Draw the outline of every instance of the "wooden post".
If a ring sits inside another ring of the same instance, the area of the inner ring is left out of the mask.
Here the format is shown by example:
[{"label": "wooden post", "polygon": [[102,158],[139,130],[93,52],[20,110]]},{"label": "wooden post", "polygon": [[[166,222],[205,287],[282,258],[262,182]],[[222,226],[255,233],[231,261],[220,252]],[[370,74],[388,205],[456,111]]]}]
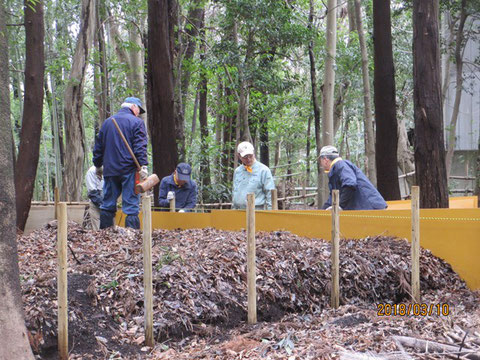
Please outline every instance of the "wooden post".
[{"label": "wooden post", "polygon": [[272,210],[278,210],[278,195],[277,190],[276,188],[271,190],[271,196]]},{"label": "wooden post", "polygon": [[170,212],[175,212],[175,205],[176,207],[175,201],[175,197],[172,199],[171,199],[169,203],[170,203]]},{"label": "wooden post", "polygon": [[57,213],[59,198],[59,192],[58,187],[55,187],[54,190],[54,209],[55,215],[54,213],[55,219],[59,220],[58,219],[58,215]]},{"label": "wooden post", "polygon": [[331,256],[331,276],[332,280],[331,295],[331,306],[335,309],[339,307],[339,239],[340,235],[339,226],[339,190],[332,190],[332,233]]},{"label": "wooden post", "polygon": [[257,321],[256,292],[256,265],[255,230],[255,195],[251,193],[247,195],[247,207],[246,211],[247,223],[247,272],[248,304],[248,324],[255,324]]},{"label": "wooden post", "polygon": [[153,323],[153,298],[152,275],[152,231],[151,208],[151,197],[142,194],[143,229],[143,251],[144,273],[144,289],[145,321],[145,342],[146,346],[152,347],[154,346]]},{"label": "wooden post", "polygon": [[58,344],[59,358],[62,360],[68,360],[68,309],[67,286],[68,285],[67,276],[67,206],[65,202],[58,203],[57,241],[58,271],[57,270],[58,321]]},{"label": "wooden post", "polygon": [[411,245],[411,277],[412,299],[415,303],[420,303],[420,266],[419,262],[420,254],[420,226],[419,217],[420,213],[419,198],[419,186],[412,186],[411,209],[412,232]]}]

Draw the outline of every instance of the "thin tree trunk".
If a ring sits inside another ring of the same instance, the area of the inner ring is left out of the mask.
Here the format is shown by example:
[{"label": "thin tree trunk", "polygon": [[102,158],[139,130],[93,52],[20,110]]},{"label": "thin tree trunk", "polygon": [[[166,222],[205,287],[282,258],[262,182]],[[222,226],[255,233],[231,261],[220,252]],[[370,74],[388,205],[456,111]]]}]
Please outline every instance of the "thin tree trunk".
[{"label": "thin tree trunk", "polygon": [[[132,88],[134,91],[135,96],[141,99],[143,104],[145,101],[144,68],[144,53],[143,44],[141,36],[140,29],[133,27],[128,29],[129,37],[131,43],[136,45],[131,49],[129,53],[132,75]],[[143,24],[143,19],[141,19],[140,23]]]},{"label": "thin tree trunk", "polygon": [[[327,50],[327,55],[325,61],[325,70],[323,88],[323,94],[322,131],[322,145],[334,145],[334,123],[333,119],[334,115],[334,98],[335,76],[336,39],[336,12],[337,0],[328,0],[327,17],[327,28],[326,32]],[[328,196],[327,191],[326,180],[323,174],[319,174],[319,180],[318,193],[322,192],[322,196],[319,199],[318,206],[321,207]]]},{"label": "thin tree trunk", "polygon": [[[223,178],[223,183],[226,184],[231,182],[233,177],[234,163],[234,149],[235,145],[233,137],[233,123],[235,120],[235,114],[226,114],[224,117],[223,138],[222,161],[222,167],[224,175]],[[231,110],[231,100],[233,92],[227,85],[224,90],[226,102],[226,107]]]},{"label": "thin tree trunk", "polygon": [[390,0],[374,0],[373,4],[374,42],[374,62],[375,66],[374,77],[374,93],[376,128],[376,139],[375,148],[376,152],[377,186],[379,191],[386,200],[397,200],[401,197],[398,178],[398,160],[397,156],[398,142],[398,128],[396,110],[395,79],[392,45],[391,28]]},{"label": "thin tree trunk", "polygon": [[452,163],[456,141],[456,128],[463,89],[463,59],[464,37],[463,31],[466,20],[468,16],[466,12],[466,0],[462,0],[461,3],[459,26],[457,30],[455,51],[456,73],[456,86],[455,97],[451,120],[448,129],[448,145],[446,157],[446,165],[447,179],[451,172]]},{"label": "thin tree trunk", "polygon": [[361,7],[360,0],[355,0],[355,7],[357,31],[360,46],[362,62],[362,72],[364,96],[364,112],[365,120],[364,118],[365,141],[365,154],[367,158],[367,175],[372,184],[376,185],[375,154],[375,139],[371,105],[369,70],[369,64],[367,50],[364,33]]},{"label": "thin tree trunk", "polygon": [[[205,53],[206,49],[205,45],[202,45],[200,60],[202,68],[200,72],[199,93],[199,116],[201,139],[201,153],[200,168],[201,180],[202,198],[205,202],[206,198],[205,193],[206,193],[205,188],[210,185],[210,170],[208,148],[209,150],[208,141],[208,137],[209,133],[208,128],[208,120],[207,103],[208,93],[206,68],[205,59]],[[204,17],[203,15],[201,29],[201,37],[204,42],[205,40]]]},{"label": "thin tree trunk", "polygon": [[[223,91],[223,85],[222,81],[219,76],[218,80],[217,91],[217,109],[216,113],[215,134],[215,138],[217,149],[222,149],[222,134],[223,134],[222,130],[223,114],[218,110],[222,108],[221,107]],[[216,183],[220,183],[221,181],[220,173],[223,171],[221,169],[222,155],[221,151],[217,151],[215,158],[215,167],[218,171],[213,175]]]},{"label": "thin tree trunk", "polygon": [[26,0],[24,6],[26,47],[25,78],[25,96],[19,150],[15,170],[15,188],[17,195],[16,199],[17,221],[18,228],[23,231],[27,220],[33,194],[39,158],[40,142],[42,127],[42,116],[44,92],[43,88],[44,78],[44,19],[43,2],[38,2],[34,4]]},{"label": "thin tree trunk", "polygon": [[450,81],[450,71],[451,59],[450,59],[452,52],[452,44],[454,37],[454,32],[455,22],[451,18],[450,12],[447,11],[444,16],[445,27],[445,31],[448,31],[448,38],[446,39],[445,50],[445,54],[442,56],[443,60],[442,72],[443,74],[442,97],[442,104],[444,104]]},{"label": "thin tree trunk", "polygon": [[268,118],[269,117],[265,116],[260,119],[260,125],[259,123],[260,129],[259,128],[260,156],[260,162],[266,165],[267,166],[269,166],[269,141],[268,122]]},{"label": "thin tree trunk", "polygon": [[[2,170],[0,174],[0,224],[0,281],[0,304],[0,355],[0,359],[34,359],[30,346],[23,316],[22,299],[18,261],[16,228],[15,201],[14,166],[12,132],[10,114],[10,100],[8,63],[8,45],[5,13],[3,3],[0,6],[0,166]],[[26,21],[32,14],[26,15]]]},{"label": "thin tree trunk", "polygon": [[81,192],[84,179],[83,169],[85,157],[85,136],[82,110],[84,94],[83,93],[90,48],[92,44],[93,40],[95,25],[95,18],[96,0],[82,0],[82,6],[81,25],[74,56],[72,62],[72,66],[68,82],[65,90],[64,99],[65,128],[67,148],[66,149],[66,164],[65,179],[67,194],[67,199],[71,201],[79,201],[81,197]]},{"label": "thin tree trunk", "polygon": [[190,147],[192,147],[193,141],[195,136],[197,119],[198,110],[199,98],[199,92],[197,88],[195,99],[193,112],[192,119],[191,132],[190,143]]},{"label": "thin tree trunk", "polygon": [[95,126],[95,134],[97,134],[104,120],[111,115],[111,111],[108,100],[109,96],[108,73],[106,55],[105,33],[103,24],[106,12],[105,7],[104,0],[98,0],[96,6],[96,21],[95,42],[97,49],[98,58],[95,67],[95,97],[98,110],[98,117]]},{"label": "thin tree trunk", "polygon": [[[312,102],[314,114],[314,126],[316,147],[317,155],[316,153],[317,177],[317,185],[320,189],[320,180],[323,176],[320,162],[319,158],[321,146],[321,136],[320,138],[321,130],[320,109],[318,96],[317,91],[316,66],[315,61],[314,50],[313,52],[314,44],[313,38],[309,43],[308,49],[310,65],[310,72],[312,95]],[[314,8],[314,1],[310,0],[309,13],[309,22],[308,27],[311,32],[313,28]],[[323,205],[324,199],[322,191],[317,191],[317,206]]]},{"label": "thin tree trunk", "polygon": [[414,65],[413,69],[414,79],[414,107],[415,129],[415,151],[416,181],[420,188],[420,207],[425,208],[448,208],[448,186],[445,162],[445,157],[442,110],[441,105],[441,87],[438,18],[439,5],[438,0],[413,0],[413,23],[414,27],[413,50]]},{"label": "thin tree trunk", "polygon": [[[174,81],[172,67],[172,44],[170,28],[171,28],[169,14],[172,1],[148,0],[148,60],[147,77],[148,97],[147,106],[149,113],[148,120],[151,137],[153,165],[153,172],[162,178],[173,172],[178,161],[177,146],[175,140]],[[155,187],[155,205],[158,206],[158,187]]]}]

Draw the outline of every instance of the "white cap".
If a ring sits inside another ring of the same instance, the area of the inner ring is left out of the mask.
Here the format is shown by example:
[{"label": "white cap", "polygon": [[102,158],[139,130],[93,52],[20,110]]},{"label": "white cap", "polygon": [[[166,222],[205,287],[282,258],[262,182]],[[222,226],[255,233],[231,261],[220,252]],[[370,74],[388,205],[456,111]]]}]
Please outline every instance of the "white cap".
[{"label": "white cap", "polygon": [[327,145],[327,146],[322,147],[320,153],[320,157],[325,156],[338,156],[339,154],[337,148],[331,145]]},{"label": "white cap", "polygon": [[240,143],[237,148],[237,152],[239,153],[241,157],[245,157],[247,155],[253,155],[254,153],[254,149],[253,145],[249,142],[245,141],[245,142]]}]

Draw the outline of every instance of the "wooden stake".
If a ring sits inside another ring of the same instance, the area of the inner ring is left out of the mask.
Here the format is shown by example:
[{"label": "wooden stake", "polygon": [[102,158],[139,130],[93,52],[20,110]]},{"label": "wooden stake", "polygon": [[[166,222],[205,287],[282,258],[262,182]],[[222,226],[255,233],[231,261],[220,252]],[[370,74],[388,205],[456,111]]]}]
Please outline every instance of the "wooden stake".
[{"label": "wooden stake", "polygon": [[58,344],[59,356],[61,360],[68,360],[68,308],[67,287],[68,283],[67,278],[67,208],[66,203],[60,202],[58,205],[57,241],[58,270],[57,274],[58,318]]},{"label": "wooden stake", "polygon": [[255,324],[257,321],[256,290],[256,265],[255,230],[255,195],[251,193],[247,195],[247,207],[246,211],[247,223],[247,272],[248,302],[248,324]]},{"label": "wooden stake", "polygon": [[175,212],[175,205],[176,207],[175,201],[175,197],[169,201],[170,207],[170,212]]},{"label": "wooden stake", "polygon": [[339,307],[339,239],[340,235],[339,226],[339,190],[332,190],[332,233],[331,256],[331,276],[332,280],[331,301],[331,306],[335,309]]},{"label": "wooden stake", "polygon": [[276,188],[271,190],[271,196],[272,210],[278,210],[278,195],[277,190]]},{"label": "wooden stake", "polygon": [[420,224],[419,217],[420,213],[419,196],[419,186],[412,186],[411,209],[412,232],[411,245],[411,277],[412,299],[415,303],[420,303],[420,267],[419,263],[420,253]]},{"label": "wooden stake", "polygon": [[143,225],[143,251],[144,273],[144,289],[145,321],[145,342],[146,346],[152,347],[154,346],[153,325],[153,297],[152,274],[152,229],[151,206],[151,198],[143,194],[142,199]]}]

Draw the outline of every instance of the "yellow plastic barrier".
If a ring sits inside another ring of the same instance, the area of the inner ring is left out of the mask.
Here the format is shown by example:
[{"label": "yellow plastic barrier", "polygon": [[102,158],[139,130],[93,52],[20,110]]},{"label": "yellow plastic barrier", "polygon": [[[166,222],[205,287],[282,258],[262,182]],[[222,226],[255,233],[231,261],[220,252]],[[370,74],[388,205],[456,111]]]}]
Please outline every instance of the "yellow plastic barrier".
[{"label": "yellow plastic barrier", "polygon": [[[422,247],[430,250],[434,255],[443,259],[463,278],[471,289],[480,289],[480,209],[476,208],[469,209],[420,209],[420,242]],[[391,210],[372,211],[343,211],[340,215],[340,230],[342,238],[361,238],[380,235],[411,239],[411,210]],[[256,215],[256,231],[269,231],[284,230],[302,236],[315,238],[330,239],[331,235],[331,219],[329,211],[290,211],[258,211]],[[211,227],[222,230],[230,230],[237,231],[245,228],[246,224],[245,212],[236,210],[214,210],[210,213],[184,213],[152,212],[152,229],[182,229]],[[117,213],[117,224],[123,225],[124,217]]]},{"label": "yellow plastic barrier", "polygon": [[[463,209],[474,208],[478,208],[478,196],[469,196],[465,197],[449,197],[449,208],[453,209],[457,209],[461,208]],[[389,211],[390,210],[411,209],[411,204],[410,200],[400,200],[398,201],[387,201]]]}]

